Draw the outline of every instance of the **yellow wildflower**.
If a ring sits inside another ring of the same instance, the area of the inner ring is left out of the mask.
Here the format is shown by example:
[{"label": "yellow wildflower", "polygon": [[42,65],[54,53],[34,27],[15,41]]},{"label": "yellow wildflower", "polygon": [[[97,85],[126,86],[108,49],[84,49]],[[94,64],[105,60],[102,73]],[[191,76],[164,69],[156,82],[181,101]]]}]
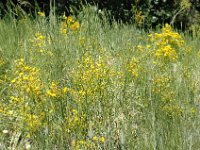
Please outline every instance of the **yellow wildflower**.
[{"label": "yellow wildflower", "polygon": [[76,31],[80,26],[81,25],[77,22],[73,23],[70,27],[71,30]]},{"label": "yellow wildflower", "polygon": [[105,138],[104,137],[100,137],[99,140],[101,143],[105,143]]},{"label": "yellow wildflower", "polygon": [[70,25],[74,23],[74,21],[72,17],[70,16],[68,16],[67,19],[67,25]]},{"label": "yellow wildflower", "polygon": [[95,135],[92,139],[95,141],[99,140],[98,139],[97,135],[96,137]]},{"label": "yellow wildflower", "polygon": [[47,95],[51,96],[52,97],[56,97],[56,93],[54,93],[49,90],[47,90]]},{"label": "yellow wildflower", "polygon": [[38,15],[38,16],[43,17],[45,17],[45,12],[40,12],[39,10]]},{"label": "yellow wildflower", "polygon": [[162,32],[160,33],[150,34],[149,36],[151,41],[155,48],[154,51],[155,56],[158,57],[163,58],[161,57],[167,58],[171,60],[176,60],[178,57],[178,49],[182,47],[184,43],[184,41],[181,36],[181,35],[176,32],[173,32],[172,27],[168,24],[167,24],[162,28]]}]

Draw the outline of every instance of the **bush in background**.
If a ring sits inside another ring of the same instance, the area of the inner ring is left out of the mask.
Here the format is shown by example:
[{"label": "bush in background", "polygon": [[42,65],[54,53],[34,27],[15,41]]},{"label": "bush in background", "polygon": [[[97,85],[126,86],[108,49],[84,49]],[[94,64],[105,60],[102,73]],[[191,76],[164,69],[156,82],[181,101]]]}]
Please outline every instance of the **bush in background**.
[{"label": "bush in background", "polygon": [[[19,10],[24,10],[29,13],[35,11],[35,9],[43,11],[47,14],[49,14],[51,7],[55,8],[53,12],[60,15],[64,12],[68,15],[72,13],[77,16],[82,9],[84,5],[93,5],[97,6],[98,10],[104,10],[111,15],[110,19],[112,20],[113,18],[116,20],[128,23],[135,22],[139,27],[148,28],[159,26],[165,23],[169,23],[180,29],[184,30],[188,27],[193,30],[196,29],[200,22],[200,4],[199,0],[102,0],[59,0],[55,0],[57,1],[51,0],[42,1],[36,0],[33,1],[29,0],[11,0],[7,1],[3,0],[0,3],[1,14],[6,12],[5,9],[11,8],[15,10],[13,13],[16,15],[18,15]],[[17,9],[12,6],[17,6]]]}]

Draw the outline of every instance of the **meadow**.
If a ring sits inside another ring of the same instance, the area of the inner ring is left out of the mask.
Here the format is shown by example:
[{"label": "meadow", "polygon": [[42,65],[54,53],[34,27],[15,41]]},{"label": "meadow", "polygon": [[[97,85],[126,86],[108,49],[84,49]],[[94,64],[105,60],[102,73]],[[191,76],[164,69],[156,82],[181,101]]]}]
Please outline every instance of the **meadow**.
[{"label": "meadow", "polygon": [[161,29],[145,31],[132,24],[122,24],[113,20],[112,25],[102,11],[101,16],[91,7],[86,7],[77,17],[71,16],[57,17],[52,14],[47,18],[41,11],[34,20],[27,16],[16,19],[11,14],[0,20],[0,149],[11,150],[35,149],[60,150],[95,150],[99,149],[112,150],[196,150],[200,149],[200,51],[199,47],[200,41],[200,36],[178,31],[168,24],[164,24]]}]

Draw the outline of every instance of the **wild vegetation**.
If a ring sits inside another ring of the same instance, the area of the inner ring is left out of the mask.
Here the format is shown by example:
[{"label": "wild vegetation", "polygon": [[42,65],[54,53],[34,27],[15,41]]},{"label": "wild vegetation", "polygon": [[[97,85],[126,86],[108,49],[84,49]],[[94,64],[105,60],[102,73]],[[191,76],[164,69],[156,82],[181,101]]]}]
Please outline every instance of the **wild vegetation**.
[{"label": "wild vegetation", "polygon": [[147,30],[152,27],[155,28],[165,23],[169,23],[179,29],[184,30],[188,28],[191,30],[195,30],[199,29],[198,25],[200,24],[200,4],[199,0],[116,0],[56,0],[0,0],[0,17],[7,12],[11,11],[14,16],[19,17],[21,12],[31,13],[33,16],[36,9],[38,11],[43,11],[47,14],[49,14],[51,8],[55,13],[61,15],[64,11],[67,16],[71,14],[76,15],[81,11],[89,4],[96,7],[100,10],[106,11],[107,14],[109,14],[110,18],[114,18],[119,21],[131,23],[136,23],[140,27],[147,29]]},{"label": "wild vegetation", "polygon": [[0,145],[0,149],[53,149],[57,150],[64,149],[76,150],[81,149],[130,149],[145,150],[150,149],[170,150],[174,149],[181,150],[198,150],[200,138],[200,72],[199,68],[200,62],[199,35],[198,31],[194,35],[176,31],[170,24],[163,24],[162,28],[146,32],[133,25],[124,25],[113,20],[111,25],[105,13],[101,12],[101,18],[96,7],[84,7],[77,17],[67,16],[58,17],[52,14],[45,18],[45,12],[38,12],[34,20],[25,15],[17,19],[10,15],[0,20]]}]

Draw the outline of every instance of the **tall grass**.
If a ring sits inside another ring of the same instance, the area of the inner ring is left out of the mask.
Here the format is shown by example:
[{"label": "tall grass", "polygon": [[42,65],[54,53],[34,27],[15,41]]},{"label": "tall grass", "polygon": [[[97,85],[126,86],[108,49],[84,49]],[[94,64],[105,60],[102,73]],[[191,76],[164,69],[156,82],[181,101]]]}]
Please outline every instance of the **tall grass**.
[{"label": "tall grass", "polygon": [[180,34],[172,29],[169,25],[163,26],[162,30],[154,31],[150,34],[136,28],[132,25],[123,25],[114,21],[110,24],[103,12],[99,13],[94,7],[86,7],[77,18],[59,18],[51,15],[47,18],[39,16],[34,19],[27,17],[17,20],[13,18],[5,18],[0,20],[0,116],[0,149],[140,149],[191,150],[199,149],[200,133],[199,102],[200,83],[199,73],[200,55],[198,46],[199,37],[191,38],[189,34]]}]

